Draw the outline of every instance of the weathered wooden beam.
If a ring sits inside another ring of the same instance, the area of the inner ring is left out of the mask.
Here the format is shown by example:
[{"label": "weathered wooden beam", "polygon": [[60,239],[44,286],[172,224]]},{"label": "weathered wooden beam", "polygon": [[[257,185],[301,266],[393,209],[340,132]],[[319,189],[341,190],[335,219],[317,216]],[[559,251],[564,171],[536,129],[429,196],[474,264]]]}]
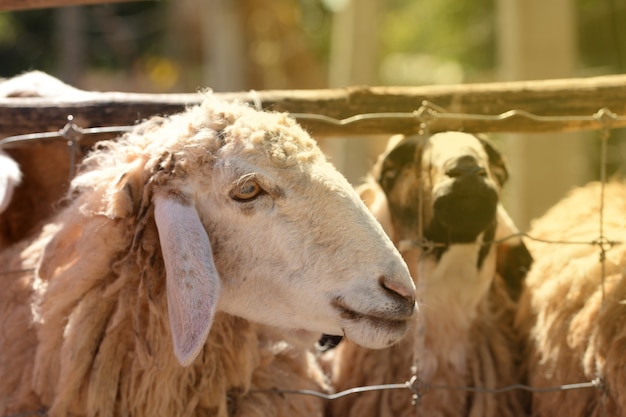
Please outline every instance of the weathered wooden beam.
[{"label": "weathered wooden beam", "polygon": [[[517,82],[410,87],[357,87],[321,90],[273,90],[215,94],[230,100],[241,100],[260,105],[264,108],[293,113],[300,123],[315,135],[321,136],[411,133],[419,132],[422,123],[427,123],[431,132],[454,129],[472,132],[542,132],[590,130],[604,127],[626,127],[626,74],[598,77]],[[68,87],[68,94],[56,88],[52,94],[43,93],[43,97],[0,97],[0,132],[14,134],[55,130],[64,125],[69,114],[80,121],[82,127],[121,125],[130,124],[154,114],[169,114],[201,101],[201,94],[144,94],[113,92],[87,92]],[[323,117],[339,120],[353,118],[349,123],[328,123]],[[538,118],[524,117],[525,112],[538,116]],[[509,117],[501,117],[504,113],[513,111]],[[609,111],[598,113],[602,108]],[[425,102],[434,104],[424,106]]]}]

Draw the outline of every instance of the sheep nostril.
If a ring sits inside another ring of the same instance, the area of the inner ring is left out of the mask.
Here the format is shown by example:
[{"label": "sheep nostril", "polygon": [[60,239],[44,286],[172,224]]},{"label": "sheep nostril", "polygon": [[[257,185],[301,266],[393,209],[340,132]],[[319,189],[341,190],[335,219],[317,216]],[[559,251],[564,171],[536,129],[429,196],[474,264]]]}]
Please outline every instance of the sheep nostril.
[{"label": "sheep nostril", "polygon": [[446,175],[451,178],[456,178],[461,176],[466,175],[487,176],[487,172],[485,168],[475,165],[473,166],[458,166],[447,170]]},{"label": "sheep nostril", "polygon": [[386,290],[405,299],[411,303],[415,303],[415,293],[413,288],[410,288],[396,281],[391,280],[384,276],[381,276],[379,279],[380,285]]},{"label": "sheep nostril", "polygon": [[482,177],[486,177],[487,175],[487,171],[486,169],[482,167],[478,167],[478,168],[479,169],[475,170],[475,174]]},{"label": "sheep nostril", "polygon": [[483,176],[487,176],[487,171],[486,167],[482,166],[476,158],[472,156],[467,155],[459,158],[447,161],[445,165],[444,171],[447,176],[451,178],[455,178],[468,175]]}]

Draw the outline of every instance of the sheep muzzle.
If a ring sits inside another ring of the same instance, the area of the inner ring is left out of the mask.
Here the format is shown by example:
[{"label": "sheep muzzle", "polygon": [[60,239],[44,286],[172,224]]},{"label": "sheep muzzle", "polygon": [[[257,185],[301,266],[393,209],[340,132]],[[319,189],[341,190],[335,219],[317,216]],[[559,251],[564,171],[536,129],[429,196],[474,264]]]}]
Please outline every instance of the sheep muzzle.
[{"label": "sheep muzzle", "polygon": [[465,174],[449,180],[435,192],[433,207],[433,218],[426,232],[427,237],[436,241],[451,243],[466,243],[475,241],[478,235],[494,223],[499,199],[498,192],[491,181],[487,180],[478,168],[470,174]]}]

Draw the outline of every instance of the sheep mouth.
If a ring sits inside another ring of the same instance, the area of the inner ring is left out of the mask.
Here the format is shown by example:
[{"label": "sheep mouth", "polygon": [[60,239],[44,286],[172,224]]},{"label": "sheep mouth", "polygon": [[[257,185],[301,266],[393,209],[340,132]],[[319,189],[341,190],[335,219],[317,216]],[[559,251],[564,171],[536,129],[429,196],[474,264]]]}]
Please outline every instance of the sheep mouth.
[{"label": "sheep mouth", "polygon": [[461,219],[480,225],[488,224],[494,219],[498,202],[497,193],[489,194],[485,193],[484,195],[463,195],[455,194],[440,198],[435,201],[435,211],[440,218],[449,223],[454,224]]},{"label": "sheep mouth", "polygon": [[332,305],[339,313],[340,317],[345,320],[356,323],[365,323],[372,327],[386,330],[392,332],[402,332],[406,330],[409,320],[413,315],[415,308],[408,314],[403,314],[403,317],[398,318],[398,315],[394,315],[386,312],[374,313],[362,313],[348,307],[340,297],[333,300]]},{"label": "sheep mouth", "polygon": [[322,336],[318,340],[315,346],[318,351],[325,352],[333,349],[340,344],[343,339],[343,335],[322,334]]}]

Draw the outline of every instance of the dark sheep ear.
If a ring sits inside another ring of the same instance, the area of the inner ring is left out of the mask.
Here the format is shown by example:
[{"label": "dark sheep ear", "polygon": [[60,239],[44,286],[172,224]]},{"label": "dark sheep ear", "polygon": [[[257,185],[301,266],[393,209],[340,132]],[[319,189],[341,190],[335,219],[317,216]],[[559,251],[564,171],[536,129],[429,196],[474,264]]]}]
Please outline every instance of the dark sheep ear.
[{"label": "dark sheep ear", "polygon": [[532,256],[521,238],[519,231],[502,205],[499,205],[497,212],[497,227],[495,240],[499,242],[496,247],[497,251],[496,256],[496,271],[503,279],[506,285],[508,293],[512,300],[518,301],[521,293],[526,275],[530,268],[533,261]]},{"label": "dark sheep ear", "polygon": [[483,146],[488,156],[490,164],[490,168],[493,174],[501,187],[505,184],[508,179],[509,175],[505,160],[502,155],[495,147],[492,143],[486,136],[482,135],[475,135],[479,140]]},{"label": "dark sheep ear", "polygon": [[507,288],[507,291],[512,300],[518,301],[522,291],[525,278],[532,264],[532,256],[523,242],[516,244],[510,244],[502,243],[497,246],[497,264],[496,269],[498,273],[503,279]]},{"label": "dark sheep ear", "polygon": [[183,196],[170,196],[156,195],[154,199],[154,214],[166,271],[166,286],[169,316],[175,355],[183,367],[191,364],[203,347],[213,322],[221,289],[221,282],[214,262],[212,250],[209,239],[193,203]]}]

